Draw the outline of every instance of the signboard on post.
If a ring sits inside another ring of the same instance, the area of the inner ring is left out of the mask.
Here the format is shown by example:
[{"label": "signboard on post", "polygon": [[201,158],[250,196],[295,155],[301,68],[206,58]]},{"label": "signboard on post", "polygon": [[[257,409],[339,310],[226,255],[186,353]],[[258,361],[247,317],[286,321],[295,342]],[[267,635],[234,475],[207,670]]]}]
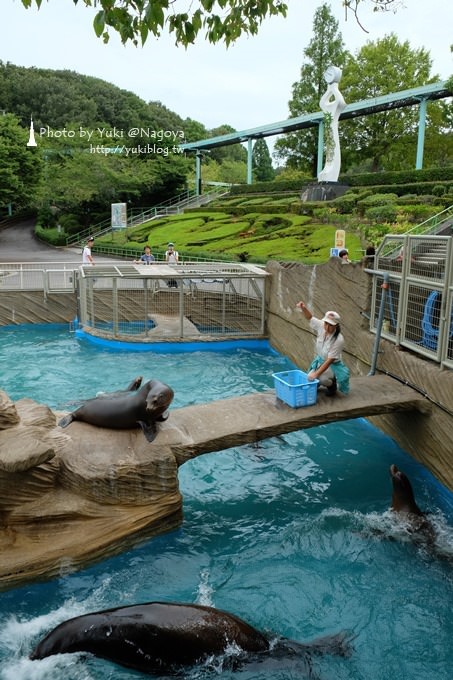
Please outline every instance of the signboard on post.
[{"label": "signboard on post", "polygon": [[336,247],[339,251],[340,250],[345,248],[345,231],[343,230],[336,230],[335,235],[335,249]]},{"label": "signboard on post", "polygon": [[112,229],[118,229],[127,227],[127,203],[117,203],[115,204],[111,204],[111,225]]}]

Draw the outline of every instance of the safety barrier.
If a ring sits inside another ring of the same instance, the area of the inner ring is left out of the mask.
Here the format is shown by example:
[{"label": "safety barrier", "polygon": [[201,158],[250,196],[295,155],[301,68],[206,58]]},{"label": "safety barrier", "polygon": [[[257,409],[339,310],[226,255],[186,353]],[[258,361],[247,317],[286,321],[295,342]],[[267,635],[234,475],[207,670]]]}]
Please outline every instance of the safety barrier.
[{"label": "safety barrier", "polygon": [[[453,367],[453,236],[422,236],[409,233],[405,235],[387,235],[376,252],[374,270],[369,270],[374,276],[370,324],[371,330],[376,332],[380,306],[382,300],[384,305],[384,320],[382,324],[382,336],[399,345],[439,363],[448,369]],[[384,277],[389,280],[383,296],[383,285]]]}]

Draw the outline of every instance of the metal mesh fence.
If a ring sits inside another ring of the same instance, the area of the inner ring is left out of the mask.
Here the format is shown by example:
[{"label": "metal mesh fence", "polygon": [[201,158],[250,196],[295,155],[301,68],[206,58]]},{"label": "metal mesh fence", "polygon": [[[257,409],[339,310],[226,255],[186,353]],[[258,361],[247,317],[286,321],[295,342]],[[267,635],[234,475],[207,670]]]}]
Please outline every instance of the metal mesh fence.
[{"label": "metal mesh fence", "polygon": [[125,265],[121,267],[105,266],[101,268],[81,268],[80,285],[80,323],[88,334],[124,341],[147,342],[167,340],[202,340],[211,338],[263,336],[265,323],[264,286],[266,273],[259,268],[249,265],[230,265],[205,268],[159,265],[148,267]]},{"label": "metal mesh fence", "polygon": [[452,236],[389,236],[385,238],[376,255],[376,269],[374,273],[371,319],[370,324],[372,330],[377,331],[379,313],[383,304],[382,319],[382,333],[384,337],[438,362],[449,368],[453,368],[453,250]]}]

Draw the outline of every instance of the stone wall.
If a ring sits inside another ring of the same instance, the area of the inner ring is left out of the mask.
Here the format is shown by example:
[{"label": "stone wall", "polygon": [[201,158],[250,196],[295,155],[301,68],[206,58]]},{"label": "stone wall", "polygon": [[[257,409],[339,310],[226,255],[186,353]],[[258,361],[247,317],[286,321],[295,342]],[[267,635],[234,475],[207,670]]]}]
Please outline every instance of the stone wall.
[{"label": "stone wall", "polygon": [[[364,272],[360,264],[342,264],[336,257],[321,265],[308,266],[298,263],[268,262],[267,269],[272,275],[269,279],[267,288],[268,330],[272,347],[288,357],[303,370],[307,368],[314,354],[314,336],[302,314],[294,306],[302,299],[316,316],[322,316],[326,310],[335,310],[341,315],[345,346],[344,359],[353,376],[366,376],[370,370],[375,337],[369,330],[368,314],[370,305],[372,277]],[[453,371],[442,369],[439,365],[418,356],[385,340],[381,340],[376,372],[384,372],[408,384],[427,396],[433,406],[431,416],[415,416],[411,414],[395,414],[370,418],[373,424],[391,436],[404,449],[431,471],[442,484],[453,491],[453,448],[451,444],[451,433],[453,425]]]}]

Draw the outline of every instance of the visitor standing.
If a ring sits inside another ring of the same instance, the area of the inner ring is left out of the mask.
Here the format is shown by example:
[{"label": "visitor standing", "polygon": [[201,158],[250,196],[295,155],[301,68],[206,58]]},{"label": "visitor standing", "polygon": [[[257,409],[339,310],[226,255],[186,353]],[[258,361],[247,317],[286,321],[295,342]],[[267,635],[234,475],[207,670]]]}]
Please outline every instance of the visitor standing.
[{"label": "visitor standing", "polygon": [[177,264],[179,261],[179,256],[178,252],[174,249],[174,244],[171,242],[169,242],[167,247],[167,251],[165,253],[165,258],[167,263],[172,264]]},{"label": "visitor standing", "polygon": [[139,260],[134,260],[135,263],[149,265],[153,264],[155,262],[155,258],[151,251],[151,247],[147,245],[144,247],[144,251]]},{"label": "visitor standing", "polygon": [[94,239],[93,237],[89,237],[85,246],[83,249],[82,254],[82,263],[85,264],[89,264],[94,265],[94,259],[92,255],[92,248],[94,243]]}]

